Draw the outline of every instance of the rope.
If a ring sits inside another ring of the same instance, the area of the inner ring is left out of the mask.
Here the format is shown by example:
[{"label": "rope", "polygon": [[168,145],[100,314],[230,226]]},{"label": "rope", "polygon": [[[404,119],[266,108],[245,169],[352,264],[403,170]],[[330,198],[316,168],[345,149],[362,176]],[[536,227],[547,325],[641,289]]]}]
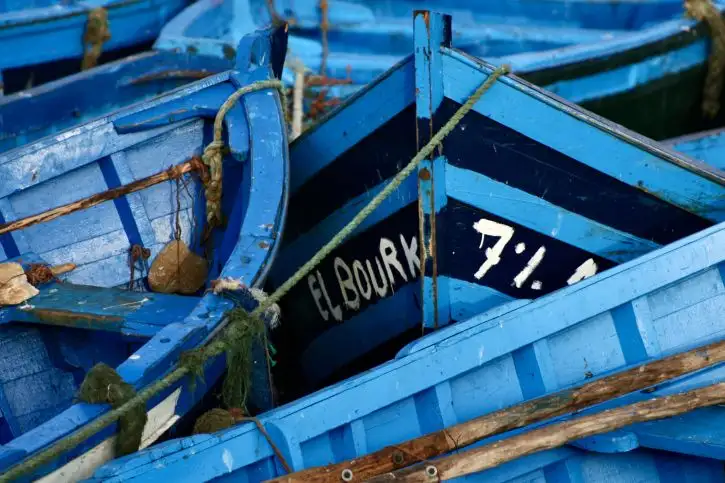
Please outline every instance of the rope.
[{"label": "rope", "polygon": [[106,9],[102,7],[98,7],[89,12],[86,28],[83,39],[84,45],[84,54],[82,59],[81,70],[86,70],[97,65],[98,60],[101,54],[103,44],[111,38],[108,19],[108,13]]},{"label": "rope", "polygon": [[711,119],[717,115],[720,109],[720,101],[725,73],[725,22],[721,16],[719,11],[713,4],[711,0],[686,0],[684,5],[688,16],[699,21],[705,21],[709,27],[712,43],[711,51],[708,61],[708,67],[703,90],[702,110],[704,115]]},{"label": "rope", "polygon": [[[141,261],[142,265],[150,258],[151,254],[151,250],[139,244],[133,244],[130,249],[129,263],[130,275],[128,290],[130,291],[134,290],[135,280],[135,272],[137,263]],[[141,266],[141,271],[146,267]]]},{"label": "rope", "polygon": [[286,107],[287,103],[285,88],[281,81],[276,80],[259,81],[239,89],[230,96],[221,106],[215,118],[214,124],[213,139],[204,150],[202,160],[209,170],[209,178],[205,186],[207,220],[210,230],[222,224],[221,204],[222,192],[222,164],[224,143],[222,139],[224,117],[242,96],[249,93],[270,88],[274,88],[278,90],[282,99],[282,105]]},{"label": "rope", "polygon": [[47,283],[56,279],[52,271],[51,267],[46,264],[40,263],[32,263],[25,272],[28,282],[32,285],[37,287],[38,286]]},{"label": "rope", "polygon": [[[132,385],[126,383],[114,369],[103,363],[98,363],[87,373],[79,391],[79,399],[84,402],[92,404],[106,403],[110,404],[115,408],[120,406],[134,398],[136,392]],[[120,457],[138,451],[147,417],[145,404],[139,404],[119,418],[119,428],[115,443],[115,457]]]},{"label": "rope", "polygon": [[265,438],[270,446],[283,467],[287,473],[292,473],[292,469],[284,457],[280,449],[274,442],[271,436],[261,422],[257,417],[244,417],[241,421],[249,421],[254,422],[260,432]]},{"label": "rope", "polygon": [[[139,392],[132,399],[102,415],[90,423],[12,468],[0,477],[0,483],[11,481],[20,476],[31,472],[91,437],[140,405],[144,404],[157,394],[167,389],[192,372],[191,365],[198,365],[200,361],[205,361],[224,353],[228,346],[227,338],[230,330],[239,332],[233,324],[229,324],[227,328],[205,346],[188,353],[194,354],[195,363],[190,364],[185,361],[164,377],[157,380]],[[344,241],[386,198],[392,194],[413,171],[421,161],[429,156],[434,150],[493,85],[497,79],[509,71],[508,67],[503,66],[496,69],[486,80],[431,139],[428,143],[391,181],[381,192],[377,195],[329,242],[271,295],[260,303],[249,315],[253,317],[258,317],[275,304],[297,283],[310,273],[327,255]]]}]

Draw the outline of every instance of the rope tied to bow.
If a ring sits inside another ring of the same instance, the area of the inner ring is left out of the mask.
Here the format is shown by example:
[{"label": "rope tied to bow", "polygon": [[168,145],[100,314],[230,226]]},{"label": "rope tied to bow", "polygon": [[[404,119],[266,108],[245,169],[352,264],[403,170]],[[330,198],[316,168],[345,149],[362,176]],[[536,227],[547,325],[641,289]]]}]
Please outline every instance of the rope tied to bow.
[{"label": "rope tied to bow", "polygon": [[204,346],[188,352],[186,356],[181,358],[178,366],[166,375],[150,384],[122,405],[102,415],[87,425],[11,468],[0,477],[0,482],[11,481],[20,476],[33,471],[94,435],[123,417],[139,405],[144,404],[160,392],[169,388],[188,375],[201,372],[205,362],[226,352],[230,340],[239,340],[239,335],[250,328],[239,327],[255,318],[259,319],[298,283],[310,273],[326,256],[343,242],[347,237],[410,176],[419,164],[430,155],[455,128],[463,118],[495,83],[498,79],[509,71],[508,66],[502,66],[493,71],[471,96],[402,170],[335,236],[273,293],[263,300],[259,304],[251,313],[245,315],[240,312],[220,333]]},{"label": "rope tied to bow", "polygon": [[102,7],[98,7],[89,12],[85,32],[83,37],[84,47],[84,54],[82,59],[81,70],[86,70],[96,66],[102,51],[103,44],[108,41],[111,37],[108,18],[108,13],[106,9]]},{"label": "rope tied to bow", "polygon": [[223,152],[225,145],[223,138],[223,122],[226,115],[242,96],[249,93],[270,88],[277,89],[280,93],[283,107],[287,105],[286,93],[283,83],[278,80],[259,81],[239,89],[230,96],[222,105],[217,113],[214,123],[213,139],[205,148],[201,159],[208,169],[208,179],[205,185],[206,206],[207,222],[210,230],[223,223],[221,210],[222,188],[222,170]]},{"label": "rope tied to bow", "polygon": [[688,16],[700,22],[705,21],[710,31],[712,45],[708,61],[707,72],[703,89],[702,111],[707,118],[712,119],[717,115],[720,109],[720,101],[725,75],[725,22],[721,16],[719,11],[713,4],[711,0],[685,0],[685,9]]}]

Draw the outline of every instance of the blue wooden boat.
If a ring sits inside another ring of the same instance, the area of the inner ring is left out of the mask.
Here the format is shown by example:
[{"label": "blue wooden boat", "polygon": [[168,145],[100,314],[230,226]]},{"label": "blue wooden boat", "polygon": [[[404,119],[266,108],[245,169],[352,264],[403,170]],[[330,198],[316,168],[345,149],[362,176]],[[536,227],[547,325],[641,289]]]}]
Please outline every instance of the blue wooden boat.
[{"label": "blue wooden boat", "polygon": [[[509,63],[518,75],[598,114],[654,139],[664,139],[725,124],[722,114],[712,121],[703,117],[700,107],[709,47],[709,31],[705,24],[684,18],[681,0],[591,2],[584,0],[566,0],[479,2],[455,2],[435,0],[424,3],[426,8],[456,15],[453,42],[460,50],[498,65]],[[294,85],[294,67],[304,66],[311,76],[318,74],[351,84],[332,85],[326,93],[333,97],[346,97],[385,72],[409,53],[413,44],[413,30],[408,19],[419,2],[381,0],[327,1],[327,34],[320,28],[325,18],[316,0],[290,2],[275,2],[275,14],[290,22],[290,50],[284,78],[287,85]],[[236,40],[255,24],[264,24],[272,19],[267,2],[238,0],[199,0],[162,29],[156,48],[198,52],[222,58],[232,56]],[[313,87],[323,81],[310,79]]]},{"label": "blue wooden boat", "polygon": [[[174,440],[107,464],[89,481],[214,481],[230,479],[257,482],[286,474],[267,438],[272,441],[292,471],[344,461],[352,470],[345,481],[359,481],[355,458],[464,422],[518,403],[589,382],[671,354],[723,340],[722,312],[725,308],[725,224],[721,223],[571,286],[530,302],[515,301],[433,333],[405,347],[394,359],[367,372],[259,416],[268,437],[254,423],[245,423],[218,433]],[[531,481],[561,482],[678,481],[684,474],[697,475],[698,481],[722,481],[725,452],[722,435],[723,406],[696,410],[682,417],[626,427],[621,430],[578,441],[573,445],[535,454],[470,477],[470,481],[496,482]],[[589,408],[589,413],[666,395],[679,393],[725,380],[725,365],[715,363],[707,368]],[[342,473],[334,471],[317,481],[339,481]],[[417,462],[413,456],[403,455],[402,465]],[[519,429],[494,438],[510,436],[523,431]]]},{"label": "blue wooden boat", "polygon": [[[245,37],[239,45],[236,68],[31,144],[0,155],[1,259],[23,265],[13,277],[35,296],[23,301],[5,298],[0,313],[0,471],[5,472],[110,411],[109,405],[78,403],[74,398],[81,382],[101,362],[116,369],[119,376],[135,389],[149,385],[172,370],[182,352],[202,344],[226,323],[225,313],[238,302],[249,310],[256,300],[244,291],[234,300],[207,290],[212,280],[230,277],[252,287],[260,287],[276,252],[287,199],[287,139],[281,101],[272,88],[256,89],[255,83],[280,77],[286,49],[286,29],[274,28]],[[148,421],[143,428],[140,445],[148,445],[170,428],[202,398],[225,368],[222,360],[206,366],[205,381],[182,380],[156,395],[148,404]],[[41,481],[74,481],[89,475],[93,469],[114,455],[114,427],[110,427],[58,456],[27,477]],[[219,198],[205,182],[203,163],[197,158],[211,141],[214,118],[230,96],[243,86],[253,88],[217,120],[229,132],[220,139],[228,152],[221,158],[222,194],[219,212],[204,201]],[[249,405],[265,410],[273,404],[265,363],[253,375],[257,389]],[[35,264],[64,265],[70,263],[76,267],[56,282],[56,271],[41,277]],[[226,220],[223,225],[212,226],[209,215]],[[26,278],[38,288],[27,288]],[[44,213],[41,219],[27,217]]]},{"label": "blue wooden boat", "polygon": [[[499,4],[468,5],[457,11],[456,44],[469,53],[511,63],[523,76],[617,122],[658,139],[705,129],[723,123],[724,119],[709,121],[701,116],[699,105],[708,45],[707,28],[682,18],[680,0],[660,0],[656,2],[585,2],[572,0],[550,2],[526,3],[510,0]],[[0,99],[0,152],[43,137],[210,74],[231,68],[238,39],[272,20],[265,2],[244,0],[198,0],[165,25],[151,53],[139,54]],[[330,44],[325,73],[332,78],[348,78],[347,65],[355,66],[349,73],[350,85],[330,86],[328,94],[334,97],[345,97],[388,69],[412,48],[412,30],[407,16],[413,5],[408,2],[329,2]],[[293,65],[303,64],[313,73],[319,71],[323,53],[319,29],[320,13],[316,2],[296,2],[292,5],[277,4],[277,13],[297,22],[291,27],[290,48],[292,62],[285,71],[284,80],[291,87],[294,83]],[[371,47],[363,53],[357,50],[363,44]],[[636,114],[640,112],[651,113],[644,119]],[[94,96],[79,95],[93,89]],[[660,102],[663,97],[677,102]]]},{"label": "blue wooden boat", "polygon": [[[47,66],[44,72],[39,71],[31,78],[37,83],[57,77],[61,73],[68,73],[95,65],[102,53],[130,53],[129,49],[145,45],[154,40],[165,23],[188,4],[187,0],[99,0],[88,2],[73,0],[8,0],[0,3],[0,50],[3,54],[0,59],[0,94],[2,93],[3,77],[9,83],[24,85],[30,72],[22,68],[35,67],[53,62],[72,60],[72,64]],[[18,89],[6,84],[8,93]]]},{"label": "blue wooden boat", "polygon": [[[378,209],[280,302],[284,313],[296,315],[279,331],[280,374],[292,374],[286,382],[290,399],[388,360],[404,345],[429,330],[471,317],[510,300],[537,298],[725,220],[722,198],[725,193],[725,173],[688,158],[603,119],[513,76],[502,77],[441,144],[442,156],[422,164]],[[291,198],[282,251],[268,279],[270,291],[277,288],[360,211],[429,140],[494,70],[493,66],[450,47],[448,16],[416,14],[416,51],[291,145]]]},{"label": "blue wooden boat", "polygon": [[[163,51],[151,51],[135,55],[69,76],[14,94],[0,97],[0,153],[35,141],[41,138],[79,125],[123,107],[142,101],[213,74],[234,68],[230,62],[208,57]],[[92,91],[95,95],[86,95]]]}]

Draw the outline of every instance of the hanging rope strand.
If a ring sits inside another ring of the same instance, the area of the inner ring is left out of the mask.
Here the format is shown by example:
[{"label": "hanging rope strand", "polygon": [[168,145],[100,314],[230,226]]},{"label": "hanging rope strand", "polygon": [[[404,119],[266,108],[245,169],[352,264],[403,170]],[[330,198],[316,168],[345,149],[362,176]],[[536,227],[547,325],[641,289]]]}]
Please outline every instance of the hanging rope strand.
[{"label": "hanging rope strand", "polygon": [[108,13],[106,9],[102,7],[98,7],[89,12],[86,28],[83,39],[84,47],[84,54],[82,59],[81,70],[86,70],[96,66],[102,52],[103,44],[108,41],[111,37],[108,18]]},{"label": "hanging rope strand", "polygon": [[[104,414],[92,422],[12,468],[0,477],[0,483],[10,481],[33,471],[78,445],[115,422],[134,408],[146,403],[158,393],[167,389],[189,374],[202,363],[227,351],[229,337],[240,330],[235,323],[230,323],[222,333],[205,346],[189,352],[189,356],[167,375],[157,380],[139,392],[132,398],[120,406]],[[365,206],[351,221],[316,254],[272,294],[260,303],[249,316],[253,318],[258,318],[281,299],[293,286],[306,276],[383,202],[386,198],[392,194],[415,169],[419,163],[430,155],[433,151],[494,84],[498,78],[508,73],[509,68],[503,65],[490,74],[486,80],[431,139],[427,145],[394,177],[388,185]],[[242,94],[237,95],[238,91],[223,104],[229,109]],[[265,87],[260,87],[246,91],[258,90],[262,88],[277,87],[277,84],[272,85],[266,80],[249,87],[265,83]],[[217,120],[221,126],[222,115],[217,114]],[[244,323],[249,320],[239,319]]]},{"label": "hanging rope strand", "polygon": [[702,109],[705,116],[711,119],[717,115],[720,109],[720,102],[725,74],[725,22],[721,16],[720,12],[713,4],[711,0],[685,0],[685,8],[688,16],[699,21],[705,21],[709,27],[711,38],[711,48],[703,91]]}]

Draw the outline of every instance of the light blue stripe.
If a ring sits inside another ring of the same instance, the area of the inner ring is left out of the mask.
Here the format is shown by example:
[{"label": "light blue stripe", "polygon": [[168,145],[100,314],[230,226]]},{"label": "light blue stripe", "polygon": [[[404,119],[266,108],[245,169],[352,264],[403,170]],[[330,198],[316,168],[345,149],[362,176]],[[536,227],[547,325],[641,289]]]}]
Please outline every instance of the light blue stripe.
[{"label": "light blue stripe", "polygon": [[[600,120],[559,101],[542,91],[503,77],[474,107],[475,111],[616,179],[713,221],[725,221],[725,186],[716,180],[725,180],[725,173],[714,168],[707,171],[696,166],[682,167],[689,164],[689,159],[672,153],[658,152],[659,146],[636,145],[635,137],[626,140]],[[451,49],[443,58],[445,92],[448,97],[463,104],[489,74],[489,68]]]},{"label": "light blue stripe", "polygon": [[[290,145],[290,158],[292,162],[291,191],[292,195],[313,176],[336,160],[342,154],[414,102],[414,77],[413,60],[410,58],[381,77],[364,91],[361,98],[351,98],[345,108],[335,112],[328,122],[320,123],[310,130],[305,132]],[[338,126],[347,126],[343,130]]]},{"label": "light blue stripe", "polygon": [[546,89],[573,102],[580,103],[621,93],[658,80],[666,75],[673,75],[698,66],[707,58],[708,43],[704,39],[684,48],[663,55],[650,57],[639,63],[601,72],[594,75],[561,81],[545,86]]}]

